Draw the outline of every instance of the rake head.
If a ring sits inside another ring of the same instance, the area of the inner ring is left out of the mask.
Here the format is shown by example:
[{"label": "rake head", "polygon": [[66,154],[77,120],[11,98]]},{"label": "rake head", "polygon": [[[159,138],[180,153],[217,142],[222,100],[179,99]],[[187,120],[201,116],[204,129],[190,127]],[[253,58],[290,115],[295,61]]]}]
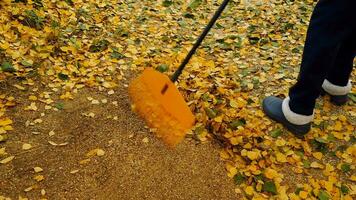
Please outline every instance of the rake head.
[{"label": "rake head", "polygon": [[183,140],[188,131],[191,129],[194,124],[195,120],[194,116],[177,88],[167,76],[153,69],[148,68],[137,78],[132,81],[129,87],[129,93],[133,106],[133,110],[141,116],[151,128],[156,128],[156,135],[164,141],[169,147],[174,147]]}]

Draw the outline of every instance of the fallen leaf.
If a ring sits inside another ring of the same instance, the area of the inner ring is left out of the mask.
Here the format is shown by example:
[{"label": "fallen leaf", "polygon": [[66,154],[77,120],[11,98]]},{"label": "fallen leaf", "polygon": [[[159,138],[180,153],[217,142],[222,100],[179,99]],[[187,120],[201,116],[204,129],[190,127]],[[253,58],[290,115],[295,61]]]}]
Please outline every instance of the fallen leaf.
[{"label": "fallen leaf", "polygon": [[149,142],[149,139],[146,137],[142,139],[142,142],[147,143]]},{"label": "fallen leaf", "polygon": [[105,153],[106,152],[101,149],[98,149],[96,153],[98,157],[99,156],[103,156]]},{"label": "fallen leaf", "polygon": [[8,163],[13,160],[15,156],[10,156],[0,161],[1,164],[4,164]]},{"label": "fallen leaf", "polygon": [[72,174],[74,174],[80,171],[78,170],[73,170],[69,172]]},{"label": "fallen leaf", "polygon": [[34,170],[36,173],[41,172],[44,170],[40,167],[34,167]]},{"label": "fallen leaf", "polygon": [[322,169],[325,167],[323,165],[317,162],[312,162],[310,166],[313,168],[318,168]]},{"label": "fallen leaf", "polygon": [[43,179],[44,181],[44,176],[42,175],[37,175],[34,177],[34,181],[35,180],[38,182],[42,181]]},{"label": "fallen leaf", "polygon": [[52,141],[48,141],[48,143],[54,146],[58,146],[58,144]]},{"label": "fallen leaf", "polygon": [[32,145],[27,143],[26,143],[22,145],[22,149],[24,150],[28,150],[32,148]]},{"label": "fallen leaf", "polygon": [[55,132],[53,130],[49,132],[49,136],[51,136],[55,135]]}]

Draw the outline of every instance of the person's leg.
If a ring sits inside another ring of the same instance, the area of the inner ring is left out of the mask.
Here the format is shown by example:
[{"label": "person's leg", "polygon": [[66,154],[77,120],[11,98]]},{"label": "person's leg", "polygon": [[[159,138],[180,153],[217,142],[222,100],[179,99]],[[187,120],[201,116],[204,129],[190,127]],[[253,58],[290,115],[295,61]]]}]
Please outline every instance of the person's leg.
[{"label": "person's leg", "polygon": [[322,87],[325,92],[331,96],[331,102],[337,105],[342,105],[346,103],[348,99],[347,95],[351,90],[351,82],[349,78],[352,72],[353,66],[353,61],[356,55],[356,37],[356,32],[352,34],[354,34],[355,36],[349,38],[341,44],[340,48],[336,57],[334,64],[331,69],[328,73],[327,77],[324,81]]},{"label": "person's leg", "polygon": [[289,90],[289,97],[283,100],[273,97],[266,98],[263,103],[263,109],[268,116],[284,125],[295,134],[300,136],[306,133],[310,130],[310,126],[313,116],[315,101],[319,96],[321,92],[323,83],[334,63],[342,41],[345,41],[355,30],[355,26],[356,20],[352,10],[356,2],[351,0],[342,0],[338,1],[330,0],[320,0],[317,4],[313,12],[307,34],[303,55],[301,67],[297,83]]},{"label": "person's leg", "polygon": [[338,52],[343,41],[348,42],[346,38],[351,38],[355,28],[354,21],[355,17],[349,6],[350,6],[347,0],[336,1],[328,0],[321,0],[317,5],[312,16],[307,35],[302,61],[301,68],[297,83],[291,88],[289,93],[290,101],[289,103],[290,109],[296,113],[307,116],[311,116],[313,113],[315,101],[319,96],[321,92],[321,87],[329,71],[334,65]]}]

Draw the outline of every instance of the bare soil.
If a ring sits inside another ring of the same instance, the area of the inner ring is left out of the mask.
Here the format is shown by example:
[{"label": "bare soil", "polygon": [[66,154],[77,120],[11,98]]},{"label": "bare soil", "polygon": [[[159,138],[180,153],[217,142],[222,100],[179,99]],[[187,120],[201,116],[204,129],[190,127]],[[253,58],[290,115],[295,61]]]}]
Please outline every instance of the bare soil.
[{"label": "bare soil", "polygon": [[[9,132],[9,138],[5,143],[1,143],[0,147],[6,147],[6,152],[16,157],[9,163],[0,165],[0,195],[16,199],[20,196],[32,199],[151,199],[240,199],[234,190],[235,186],[232,180],[227,177],[224,167],[224,163],[219,160],[219,146],[211,143],[200,144],[193,140],[188,138],[175,149],[168,149],[164,144],[145,128],[145,124],[131,110],[126,90],[123,86],[115,90],[115,94],[111,95],[92,89],[83,89],[70,101],[57,101],[63,103],[63,109],[56,111],[44,109],[44,105],[37,103],[39,111],[27,111],[23,109],[31,103],[27,98],[33,91],[20,91],[13,87],[13,83],[1,83],[0,93],[10,94],[16,98],[17,106],[9,110],[8,114],[14,122],[14,131]],[[98,147],[106,152],[103,156],[86,157],[87,152]],[[108,103],[95,105],[88,101],[87,96],[98,100],[107,99]],[[44,122],[38,124],[26,126],[26,120],[31,122],[40,117]],[[28,150],[22,150],[23,143],[30,143],[33,147]],[[43,175],[45,179],[39,182],[33,179],[37,175]],[[35,173],[33,167],[41,167],[44,171]],[[59,144],[64,143],[63,146],[53,146],[49,141]],[[82,114],[94,113],[95,117],[89,117]],[[50,137],[49,132],[53,130],[55,134]],[[112,104],[116,100],[118,105]],[[42,118],[39,113],[45,114]],[[29,191],[25,192],[26,187]]]}]

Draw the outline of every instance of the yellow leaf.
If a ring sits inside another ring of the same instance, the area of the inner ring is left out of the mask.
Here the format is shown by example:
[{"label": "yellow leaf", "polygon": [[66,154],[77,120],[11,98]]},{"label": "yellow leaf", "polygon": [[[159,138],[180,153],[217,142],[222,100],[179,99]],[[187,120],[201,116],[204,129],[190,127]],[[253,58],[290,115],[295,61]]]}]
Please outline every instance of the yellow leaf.
[{"label": "yellow leaf", "polygon": [[259,152],[252,151],[248,151],[247,153],[247,157],[251,160],[255,160],[260,156]]},{"label": "yellow leaf", "polygon": [[48,143],[54,146],[57,146],[58,144],[52,141],[48,141]]},{"label": "yellow leaf", "polygon": [[238,108],[238,104],[237,101],[233,100],[230,100],[230,106],[234,108]]},{"label": "yellow leaf", "polygon": [[342,132],[340,132],[332,131],[333,136],[336,138],[341,140],[344,139],[344,136]]},{"label": "yellow leaf", "polygon": [[72,174],[74,174],[80,171],[78,170],[73,170],[69,172]]},{"label": "yellow leaf", "polygon": [[5,147],[1,148],[0,149],[0,156],[5,155],[6,154],[5,149]]},{"label": "yellow leaf", "polygon": [[34,101],[38,100],[37,99],[37,97],[33,95],[30,95],[29,98],[29,100]]},{"label": "yellow leaf", "polygon": [[36,173],[41,172],[44,170],[40,167],[34,167],[34,170]]},{"label": "yellow leaf", "polygon": [[80,163],[82,165],[87,163],[90,162],[90,159],[86,159],[79,161],[79,165]]},{"label": "yellow leaf", "polygon": [[270,168],[266,168],[264,173],[266,177],[270,179],[274,179],[274,178],[278,177],[278,172],[275,170]]},{"label": "yellow leaf", "polygon": [[1,43],[0,44],[0,48],[4,49],[5,50],[9,49],[10,46],[8,42],[4,41]]},{"label": "yellow leaf", "polygon": [[221,116],[214,118],[214,121],[221,123],[223,119],[223,116]]},{"label": "yellow leaf", "polygon": [[254,190],[252,186],[247,186],[245,189],[246,194],[250,196],[252,196],[254,192]]},{"label": "yellow leaf", "polygon": [[24,87],[17,84],[14,84],[13,86],[20,90],[25,90],[25,88]]},{"label": "yellow leaf", "polygon": [[276,145],[279,146],[284,146],[286,143],[287,142],[283,139],[279,139],[276,141]]},{"label": "yellow leaf", "polygon": [[229,177],[233,177],[237,174],[237,170],[236,167],[232,166],[231,164],[227,164],[226,166],[227,172],[228,170],[228,175]]},{"label": "yellow leaf", "polygon": [[276,157],[277,161],[283,163],[287,162],[286,156],[283,154],[279,152],[277,154],[276,152]]},{"label": "yellow leaf", "polygon": [[323,156],[324,155],[320,152],[316,152],[314,153],[313,154],[313,155],[316,159],[321,160],[321,159]]},{"label": "yellow leaf", "polygon": [[239,141],[238,137],[234,137],[230,138],[230,142],[232,145],[236,145],[239,144]]},{"label": "yellow leaf", "polygon": [[325,188],[328,192],[332,192],[333,188],[333,183],[329,181],[325,182]]},{"label": "yellow leaf", "polygon": [[9,125],[7,125],[2,128],[6,131],[13,130],[13,127]]},{"label": "yellow leaf", "polygon": [[1,164],[5,164],[13,160],[15,156],[10,156],[0,161]]},{"label": "yellow leaf", "polygon": [[96,156],[103,156],[105,153],[105,151],[101,149],[98,149],[96,154],[98,155]]},{"label": "yellow leaf", "polygon": [[43,179],[44,181],[44,176],[42,175],[38,175],[33,178],[38,182],[42,181]]},{"label": "yellow leaf", "polygon": [[323,165],[319,163],[314,161],[315,162],[312,162],[310,166],[313,168],[318,168],[322,169],[325,167]]},{"label": "yellow leaf", "polygon": [[71,93],[67,91],[66,93],[61,95],[60,98],[60,99],[64,99],[62,100],[67,99],[73,99],[73,97]]},{"label": "yellow leaf", "polygon": [[22,145],[22,149],[24,150],[28,150],[32,148],[32,145],[27,143],[26,143]]},{"label": "yellow leaf", "polygon": [[105,153],[106,152],[101,149],[97,148],[98,149],[94,149],[90,151],[86,154],[87,157],[91,157],[96,155],[99,156],[103,156]]},{"label": "yellow leaf", "polygon": [[26,192],[28,192],[34,189],[33,188],[32,186],[30,187],[29,187],[24,190]]},{"label": "yellow leaf", "polygon": [[5,126],[13,123],[13,121],[9,119],[4,119],[6,120],[1,120],[0,122],[0,126]]},{"label": "yellow leaf", "polygon": [[356,182],[356,175],[352,175],[350,178],[350,180]]},{"label": "yellow leaf", "polygon": [[343,130],[342,129],[342,125],[340,121],[336,121],[335,125],[334,126],[334,130],[339,131]]},{"label": "yellow leaf", "polygon": [[308,193],[305,191],[300,191],[299,193],[299,197],[303,199],[306,199],[308,197]]}]

